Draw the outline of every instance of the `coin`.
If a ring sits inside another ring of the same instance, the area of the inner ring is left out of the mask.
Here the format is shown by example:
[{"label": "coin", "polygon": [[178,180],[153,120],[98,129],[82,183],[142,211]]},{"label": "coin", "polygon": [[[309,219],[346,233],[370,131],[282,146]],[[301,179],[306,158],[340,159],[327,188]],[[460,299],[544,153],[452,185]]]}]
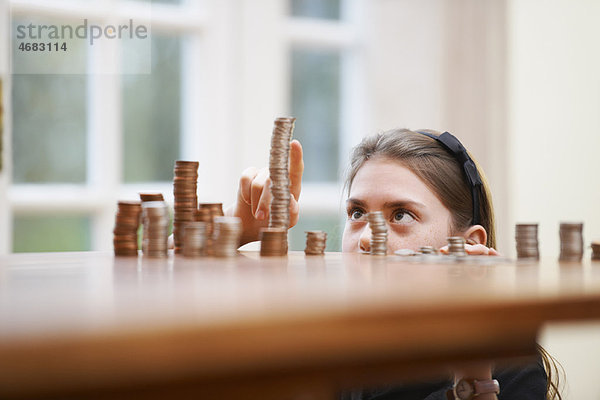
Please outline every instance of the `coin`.
[{"label": "coin", "polygon": [[263,256],[283,256],[287,255],[288,248],[287,237],[287,228],[263,228],[260,230],[259,237],[261,242],[260,255]]},{"label": "coin", "polygon": [[465,249],[465,245],[466,241],[464,237],[459,236],[447,237],[448,245],[448,251],[449,255],[452,255],[457,257],[461,257],[468,256]]},{"label": "coin", "polygon": [[518,259],[530,259],[539,260],[538,229],[538,224],[516,224],[515,229],[515,237],[517,256]]},{"label": "coin", "polygon": [[583,256],[583,237],[582,233],[583,229],[583,223],[561,223],[559,228],[560,246],[560,252],[559,261],[570,262],[580,262]]},{"label": "coin", "polygon": [[144,256],[155,257],[166,257],[168,253],[168,240],[169,218],[168,208],[165,202],[159,201],[142,202],[143,237],[142,244],[142,251]]},{"label": "coin", "polygon": [[306,255],[323,255],[325,250],[326,246],[327,233],[322,231],[306,231],[306,246],[304,251]]},{"label": "coin", "polygon": [[289,165],[289,161],[290,145],[295,122],[295,118],[291,117],[277,118],[274,122],[274,126],[271,138],[271,142],[269,166],[271,185],[270,190],[271,196],[271,200],[269,212],[269,228],[275,228],[286,229],[286,234],[280,237],[282,241],[280,248],[285,247],[287,253],[287,231],[290,221],[289,211],[291,196],[290,192]]},{"label": "coin", "polygon": [[382,211],[374,211],[367,214],[367,220],[369,224],[369,228],[371,229],[370,254],[375,255],[387,255],[387,225]]},{"label": "coin", "polygon": [[184,225],[188,222],[194,221],[194,216],[198,206],[197,193],[197,186],[199,161],[192,161],[176,160],[174,168],[173,191],[174,199],[173,241],[174,240],[175,253],[181,253],[182,249],[184,232]]},{"label": "coin", "polygon": [[592,260],[600,260],[600,242],[592,242],[591,246],[592,250]]},{"label": "coin", "polygon": [[199,221],[191,221],[185,223],[184,226],[183,245],[182,252],[185,257],[199,257],[205,255],[204,251],[206,242],[206,223]]},{"label": "coin", "polygon": [[138,256],[138,238],[137,234],[140,223],[140,217],[142,210],[140,201],[118,201],[118,208],[115,219],[115,226],[113,230],[113,247],[115,256]]},{"label": "coin", "polygon": [[242,227],[240,218],[235,217],[215,216],[214,219],[214,255],[217,257],[232,257],[237,255],[237,249],[239,246]]}]

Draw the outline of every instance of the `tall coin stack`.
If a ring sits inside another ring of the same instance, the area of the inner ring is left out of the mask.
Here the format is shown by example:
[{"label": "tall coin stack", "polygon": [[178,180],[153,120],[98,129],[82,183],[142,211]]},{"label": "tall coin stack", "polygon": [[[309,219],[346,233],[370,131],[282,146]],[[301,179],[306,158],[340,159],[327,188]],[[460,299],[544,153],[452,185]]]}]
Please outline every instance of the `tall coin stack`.
[{"label": "tall coin stack", "polygon": [[458,236],[453,237],[447,237],[448,245],[448,251],[449,255],[453,255],[458,257],[462,257],[467,256],[466,250],[465,249],[465,245],[466,241],[464,237]]},{"label": "tall coin stack", "polygon": [[582,260],[584,250],[583,245],[583,238],[582,233],[583,227],[583,223],[561,223],[559,232],[560,240],[560,254],[559,261],[574,262],[578,262]]},{"label": "tall coin stack", "polygon": [[539,260],[538,233],[538,224],[516,224],[515,231],[515,236],[517,256],[518,259],[532,259]]},{"label": "tall coin stack", "polygon": [[289,227],[290,218],[289,214],[290,198],[289,162],[290,144],[294,128],[295,118],[276,118],[271,140],[271,144],[269,168],[271,183],[271,198],[269,218],[269,228],[276,228],[285,229],[286,233],[282,240],[281,246],[284,247],[287,254],[287,230]]},{"label": "tall coin stack", "polygon": [[600,260],[600,242],[592,242],[591,246],[592,250],[592,255],[591,259],[596,261]]},{"label": "tall coin stack", "polygon": [[174,211],[173,234],[175,253],[180,253],[182,245],[184,231],[183,230],[184,224],[188,222],[194,221],[198,201],[197,198],[197,183],[199,162],[195,161],[176,161],[174,169]]},{"label": "tall coin stack", "polygon": [[198,221],[194,221],[192,222],[187,222],[184,226],[183,248],[182,252],[185,257],[199,257],[204,255],[204,251],[206,240],[206,223]]},{"label": "tall coin stack", "polygon": [[387,255],[387,227],[382,211],[375,211],[367,214],[367,220],[371,229],[370,252],[373,255]]},{"label": "tall coin stack", "polygon": [[322,231],[306,231],[306,246],[304,251],[306,255],[323,255],[326,247],[327,233]]},{"label": "tall coin stack", "polygon": [[168,239],[169,217],[168,208],[165,202],[142,202],[143,236],[142,248],[144,256],[155,257],[166,257],[168,250]]},{"label": "tall coin stack", "polygon": [[260,256],[286,256],[288,248],[287,241],[287,228],[262,228],[259,234],[259,238],[261,243],[260,252]]},{"label": "tall coin stack", "polygon": [[119,201],[115,224],[113,241],[114,249],[114,254],[117,256],[138,256],[138,238],[137,233],[140,223],[140,218],[142,210],[140,202]]},{"label": "tall coin stack", "polygon": [[237,255],[237,249],[239,245],[241,233],[241,219],[237,217],[216,216],[214,219],[214,240],[213,249],[215,257],[232,257]]}]

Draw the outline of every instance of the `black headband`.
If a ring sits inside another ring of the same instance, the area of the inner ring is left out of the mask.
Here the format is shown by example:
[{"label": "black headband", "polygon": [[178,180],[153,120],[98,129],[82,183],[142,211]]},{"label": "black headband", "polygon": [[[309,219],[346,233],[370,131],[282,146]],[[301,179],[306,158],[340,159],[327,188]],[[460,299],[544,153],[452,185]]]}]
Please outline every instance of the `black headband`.
[{"label": "black headband", "polygon": [[445,132],[438,136],[422,131],[417,132],[433,139],[440,143],[446,150],[450,152],[463,168],[469,185],[471,187],[473,208],[473,216],[472,225],[477,225],[481,223],[480,219],[479,204],[479,194],[481,189],[482,183],[475,164],[468,154],[465,148],[457,138],[448,132]]}]

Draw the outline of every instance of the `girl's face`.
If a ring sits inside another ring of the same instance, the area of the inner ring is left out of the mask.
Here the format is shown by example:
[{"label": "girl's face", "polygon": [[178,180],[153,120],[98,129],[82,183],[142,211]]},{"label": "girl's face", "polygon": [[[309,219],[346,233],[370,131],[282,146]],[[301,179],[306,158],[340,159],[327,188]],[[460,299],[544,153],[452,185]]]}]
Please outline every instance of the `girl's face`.
[{"label": "girl's face", "polygon": [[435,195],[415,174],[398,162],[384,158],[374,158],[364,163],[355,176],[347,203],[347,219],[344,231],[342,248],[343,252],[368,252],[370,248],[371,231],[365,215],[373,211],[382,211],[387,222],[388,232],[387,248],[389,253],[402,249],[418,250],[422,246],[431,246],[439,248],[447,244],[447,237],[450,236],[451,214]]}]

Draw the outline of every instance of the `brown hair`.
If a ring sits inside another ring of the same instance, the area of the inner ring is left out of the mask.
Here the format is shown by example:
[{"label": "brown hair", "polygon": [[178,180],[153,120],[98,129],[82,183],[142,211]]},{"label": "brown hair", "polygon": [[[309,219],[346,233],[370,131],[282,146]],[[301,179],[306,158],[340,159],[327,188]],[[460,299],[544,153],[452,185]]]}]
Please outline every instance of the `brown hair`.
[{"label": "brown hair", "polygon": [[[354,177],[367,160],[379,157],[387,158],[399,162],[418,176],[433,192],[452,215],[451,231],[464,231],[472,225],[473,217],[472,191],[457,160],[434,139],[422,134],[406,129],[395,129],[365,138],[353,150],[345,184],[349,194]],[[477,161],[469,154],[476,166],[483,183],[479,192],[479,207],[480,223],[487,232],[486,246],[496,248],[495,221],[491,194],[487,180]],[[559,363],[540,346],[538,348],[547,376],[546,399],[561,399],[559,388]],[[439,136],[439,133],[431,130],[422,130],[425,132]]]},{"label": "brown hair", "polygon": [[[434,139],[416,132],[406,129],[394,129],[364,139],[352,152],[350,167],[347,175],[346,186],[349,192],[353,181],[358,171],[367,160],[377,157],[382,157],[400,162],[419,177],[432,191],[450,212],[452,216],[452,222],[451,231],[464,231],[472,225],[473,215],[472,191],[457,160]],[[496,248],[495,223],[491,195],[487,181],[483,172],[475,160],[471,157],[476,165],[483,184],[478,192],[480,223],[486,231],[487,235],[486,246]],[[439,133],[431,130],[424,131],[438,136]]]}]

